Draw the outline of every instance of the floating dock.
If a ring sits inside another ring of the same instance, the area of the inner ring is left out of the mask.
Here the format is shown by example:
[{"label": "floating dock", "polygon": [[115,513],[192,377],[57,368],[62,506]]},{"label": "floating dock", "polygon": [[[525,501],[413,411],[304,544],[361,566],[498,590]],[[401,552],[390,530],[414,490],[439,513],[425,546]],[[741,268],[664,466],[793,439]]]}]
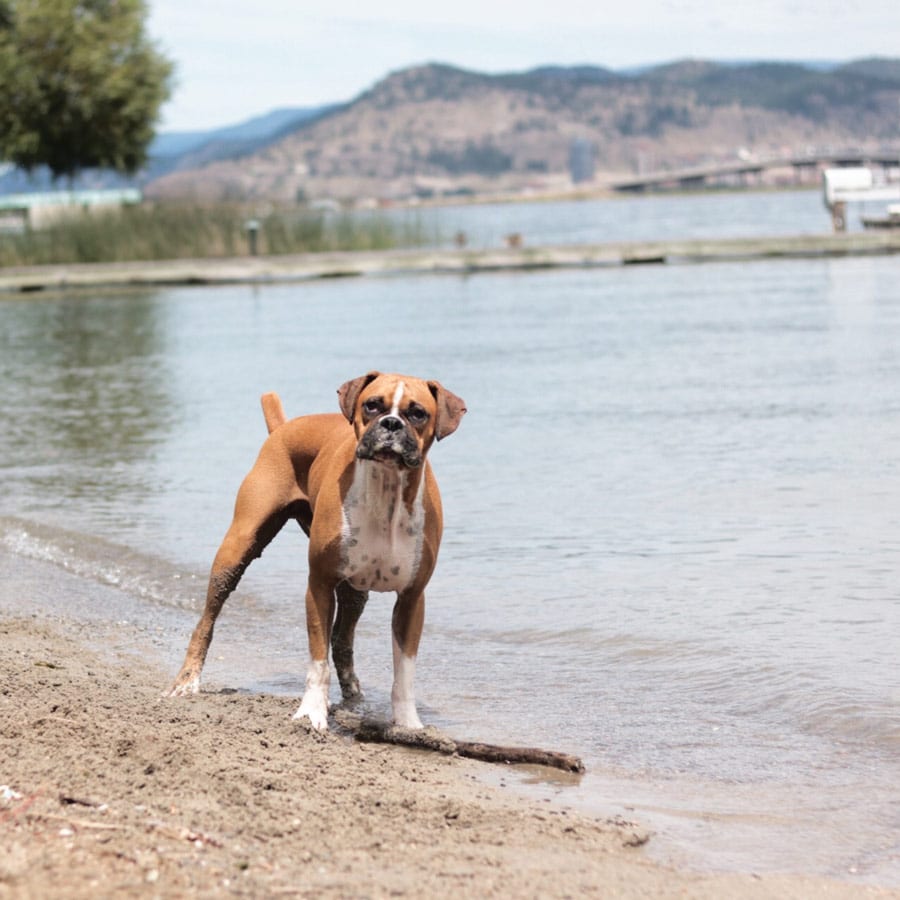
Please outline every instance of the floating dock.
[{"label": "floating dock", "polygon": [[820,258],[900,253],[900,229],[848,233],[742,238],[669,240],[535,247],[526,246],[493,250],[461,249],[411,249],[364,252],[335,252],[294,255],[93,264],[54,265],[0,269],[0,291],[9,292],[163,286],[286,283],[331,278],[367,276],[407,276],[421,274],[446,274],[469,275],[483,272],[520,271],[566,268],[600,268],[644,264],[685,264],[733,260]]},{"label": "floating dock", "polygon": [[860,218],[865,229],[900,229],[900,204],[888,204],[884,216],[870,216],[864,215]]}]

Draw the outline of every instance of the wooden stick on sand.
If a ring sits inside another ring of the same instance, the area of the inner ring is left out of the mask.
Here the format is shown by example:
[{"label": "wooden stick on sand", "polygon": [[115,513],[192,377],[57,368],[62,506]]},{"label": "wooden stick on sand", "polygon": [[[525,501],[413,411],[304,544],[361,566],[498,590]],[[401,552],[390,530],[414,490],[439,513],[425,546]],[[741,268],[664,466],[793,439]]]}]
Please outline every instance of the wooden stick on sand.
[{"label": "wooden stick on sand", "polygon": [[582,773],[586,770],[580,757],[559,752],[527,747],[506,747],[480,742],[457,741],[431,726],[421,730],[406,729],[380,720],[359,716],[340,709],[333,714],[339,725],[353,733],[357,740],[364,742],[389,743],[438,752],[448,755],[454,754],[487,762],[511,764],[534,764],[552,767],[569,772]]}]

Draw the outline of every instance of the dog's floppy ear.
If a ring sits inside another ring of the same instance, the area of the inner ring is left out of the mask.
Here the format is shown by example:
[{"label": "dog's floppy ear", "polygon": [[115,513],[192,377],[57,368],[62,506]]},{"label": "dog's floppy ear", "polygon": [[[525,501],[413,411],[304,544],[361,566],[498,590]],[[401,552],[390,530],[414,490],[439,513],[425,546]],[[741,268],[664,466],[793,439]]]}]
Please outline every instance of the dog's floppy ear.
[{"label": "dog's floppy ear", "polygon": [[338,390],[339,403],[341,411],[352,425],[354,418],[356,403],[361,391],[376,378],[381,374],[377,371],[371,371],[365,375],[353,379],[343,384]]},{"label": "dog's floppy ear", "polygon": [[438,381],[428,381],[428,386],[437,404],[435,426],[435,439],[440,440],[454,432],[459,425],[463,416],[467,411],[465,403],[462,399],[446,389]]}]

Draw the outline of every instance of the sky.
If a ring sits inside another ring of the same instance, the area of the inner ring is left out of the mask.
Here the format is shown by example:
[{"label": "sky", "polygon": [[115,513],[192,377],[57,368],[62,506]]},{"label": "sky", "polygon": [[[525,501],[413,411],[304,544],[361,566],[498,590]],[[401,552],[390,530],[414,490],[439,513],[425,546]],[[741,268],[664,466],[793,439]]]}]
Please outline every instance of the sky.
[{"label": "sky", "polygon": [[160,131],[193,131],[234,124],[277,108],[314,106],[351,99],[392,71],[427,62],[442,62],[484,72],[520,71],[546,64],[588,64],[619,68],[693,58],[724,60],[846,60],[869,56],[900,56],[900,2],[896,0],[759,0],[737,3],[711,3],[707,0],[543,0],[453,0],[439,3],[407,0],[332,0],[328,3],[301,0],[148,0],[148,34],[177,67],[172,97],[162,110]]}]

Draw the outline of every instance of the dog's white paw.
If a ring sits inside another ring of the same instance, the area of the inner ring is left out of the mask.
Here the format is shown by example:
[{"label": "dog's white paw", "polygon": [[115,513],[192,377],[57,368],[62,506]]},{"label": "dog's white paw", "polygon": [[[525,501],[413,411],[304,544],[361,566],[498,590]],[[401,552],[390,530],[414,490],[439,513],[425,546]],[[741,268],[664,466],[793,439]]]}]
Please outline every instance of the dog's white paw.
[{"label": "dog's white paw", "polygon": [[422,729],[424,727],[417,713],[414,702],[402,702],[393,704],[393,713],[392,718],[395,725],[414,730]]},{"label": "dog's white paw", "polygon": [[306,683],[306,689],[299,708],[295,714],[294,719],[308,718],[313,728],[319,731],[327,731],[328,709],[328,691],[330,679],[330,674],[327,661],[321,661],[311,660],[307,674]]},{"label": "dog's white paw", "polygon": [[[323,696],[315,692],[309,690],[305,694],[298,709],[293,718],[297,720],[308,718],[313,728],[319,731],[326,731],[328,727],[328,706]],[[318,694],[312,697],[314,693]]]}]

